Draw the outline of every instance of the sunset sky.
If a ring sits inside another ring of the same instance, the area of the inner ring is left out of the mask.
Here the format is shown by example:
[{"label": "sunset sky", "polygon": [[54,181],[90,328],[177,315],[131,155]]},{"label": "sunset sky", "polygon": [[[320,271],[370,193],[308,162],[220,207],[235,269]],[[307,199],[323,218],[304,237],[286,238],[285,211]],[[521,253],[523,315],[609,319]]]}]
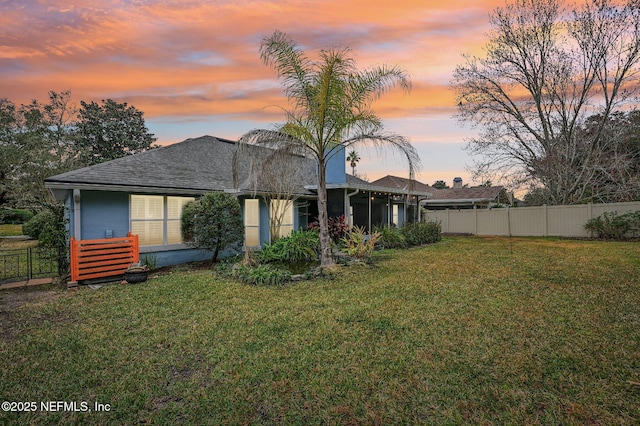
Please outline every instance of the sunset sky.
[{"label": "sunset sky", "polygon": [[[408,96],[399,90],[390,92],[373,106],[388,130],[407,136],[418,150],[423,164],[418,180],[431,184],[439,178],[450,183],[456,175],[473,185],[465,167],[471,160],[463,149],[466,139],[477,132],[468,125],[463,126],[452,117],[455,111],[454,95],[449,86],[455,66],[462,62],[462,53],[481,53],[488,29],[488,15],[495,7],[504,5],[504,0],[459,0],[443,1],[421,0],[155,0],[10,0],[0,2],[0,95],[18,104],[34,99],[46,101],[48,91],[71,90],[74,102],[111,99],[133,105],[144,112],[147,125],[163,145],[206,134],[233,139],[254,128],[270,128],[285,118],[275,105],[287,105],[279,82],[272,71],[261,63],[258,51],[261,40],[277,30],[285,31],[313,57],[321,47],[351,47],[360,69],[382,64],[399,65],[407,69],[412,78],[413,90]],[[373,180],[388,174],[407,176],[406,165],[389,151],[384,159],[372,151],[360,150],[362,159],[356,170]]]}]

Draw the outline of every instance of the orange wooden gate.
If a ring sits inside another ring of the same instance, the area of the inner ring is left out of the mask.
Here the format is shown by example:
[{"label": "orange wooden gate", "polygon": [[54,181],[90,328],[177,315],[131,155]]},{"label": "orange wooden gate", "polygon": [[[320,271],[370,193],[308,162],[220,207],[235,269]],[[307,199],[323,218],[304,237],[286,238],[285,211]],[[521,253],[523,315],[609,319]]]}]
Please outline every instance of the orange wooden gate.
[{"label": "orange wooden gate", "polygon": [[139,261],[139,250],[138,235],[132,235],[130,232],[127,237],[89,240],[76,240],[72,237],[70,241],[71,277],[73,282],[89,279],[106,277],[124,274],[125,270],[133,263]]}]

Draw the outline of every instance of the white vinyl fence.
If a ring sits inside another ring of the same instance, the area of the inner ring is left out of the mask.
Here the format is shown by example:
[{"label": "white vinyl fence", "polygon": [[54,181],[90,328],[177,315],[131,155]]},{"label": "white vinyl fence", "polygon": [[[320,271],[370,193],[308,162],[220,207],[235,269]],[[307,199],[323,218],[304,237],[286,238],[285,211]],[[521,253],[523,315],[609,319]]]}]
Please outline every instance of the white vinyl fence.
[{"label": "white vinyl fence", "polygon": [[614,212],[623,213],[640,210],[640,202],[630,202],[626,203],[594,204],[559,206],[522,207],[514,208],[479,209],[465,210],[427,210],[422,220],[441,222],[442,233],[460,233],[493,236],[551,236],[574,237],[588,237],[593,236],[583,228],[587,221],[606,212]]}]

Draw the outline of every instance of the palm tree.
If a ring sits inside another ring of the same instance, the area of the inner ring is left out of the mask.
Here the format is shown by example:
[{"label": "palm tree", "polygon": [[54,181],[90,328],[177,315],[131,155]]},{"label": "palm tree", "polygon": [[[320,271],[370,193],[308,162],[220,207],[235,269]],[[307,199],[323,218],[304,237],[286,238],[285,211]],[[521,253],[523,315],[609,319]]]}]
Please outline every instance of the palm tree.
[{"label": "palm tree", "polygon": [[352,150],[348,155],[346,158],[346,161],[350,162],[350,166],[352,167],[352,175],[356,176],[355,175],[355,168],[358,161],[359,163],[360,158],[356,151]]},{"label": "palm tree", "polygon": [[410,91],[411,83],[408,74],[402,68],[384,66],[362,71],[358,70],[348,48],[321,50],[317,61],[312,60],[283,32],[277,31],[262,41],[260,49],[261,58],[264,64],[272,68],[282,80],[285,94],[289,101],[289,108],[283,108],[288,121],[274,130],[251,130],[240,139],[240,143],[252,143],[265,145],[314,158],[318,165],[317,188],[320,236],[320,260],[323,267],[332,266],[331,243],[328,228],[326,174],[326,164],[339,150],[362,143],[371,143],[375,145],[387,145],[401,152],[407,159],[411,178],[419,163],[419,155],[405,137],[390,133],[382,133],[383,125],[371,108],[371,104],[384,93],[398,85],[406,91]]}]

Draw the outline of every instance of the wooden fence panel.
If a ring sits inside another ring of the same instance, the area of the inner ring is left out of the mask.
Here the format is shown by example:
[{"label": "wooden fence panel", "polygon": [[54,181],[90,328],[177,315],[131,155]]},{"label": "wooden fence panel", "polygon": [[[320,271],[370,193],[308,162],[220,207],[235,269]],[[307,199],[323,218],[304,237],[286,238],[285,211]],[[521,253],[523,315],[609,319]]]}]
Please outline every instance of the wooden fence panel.
[{"label": "wooden fence panel", "polygon": [[88,279],[108,277],[123,274],[128,267],[133,263],[139,261],[139,246],[138,235],[132,235],[130,232],[127,237],[89,240],[75,240],[72,236],[70,245],[71,255],[71,277],[74,282]]}]

